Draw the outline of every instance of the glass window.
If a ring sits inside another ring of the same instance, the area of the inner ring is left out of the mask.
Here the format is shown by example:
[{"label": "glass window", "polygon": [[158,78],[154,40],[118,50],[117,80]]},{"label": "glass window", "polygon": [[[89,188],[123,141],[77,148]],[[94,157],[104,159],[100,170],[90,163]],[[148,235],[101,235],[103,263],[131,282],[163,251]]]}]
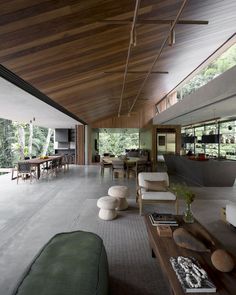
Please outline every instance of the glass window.
[{"label": "glass window", "polygon": [[236,65],[236,44],[232,46],[221,55],[212,62],[202,70],[177,91],[178,92],[177,97],[182,99],[185,96],[190,94],[194,92],[199,88],[205,85],[209,82],[217,77],[229,69]]},{"label": "glass window", "polygon": [[109,128],[105,129],[99,129],[99,141],[98,139],[99,147],[99,154],[102,155],[108,153],[117,156],[124,154],[126,149],[138,149],[139,147],[139,130],[134,128],[124,129]]},{"label": "glass window", "polygon": [[228,159],[231,159],[236,160],[236,120],[232,121],[231,121],[220,123],[220,135],[221,133],[220,142],[220,157]]},{"label": "glass window", "polygon": [[182,146],[186,154],[190,149],[194,151],[196,155],[203,153],[210,158],[219,158],[223,159],[236,160],[236,120],[233,120],[216,123],[218,122],[206,124],[203,125],[185,128],[182,128]]}]

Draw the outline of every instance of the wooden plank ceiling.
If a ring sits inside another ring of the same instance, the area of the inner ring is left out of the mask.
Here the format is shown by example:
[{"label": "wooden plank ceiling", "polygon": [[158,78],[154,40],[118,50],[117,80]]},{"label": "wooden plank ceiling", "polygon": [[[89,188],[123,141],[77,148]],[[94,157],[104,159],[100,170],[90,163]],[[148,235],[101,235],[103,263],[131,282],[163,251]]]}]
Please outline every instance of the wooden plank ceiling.
[{"label": "wooden plank ceiling", "polygon": [[[134,13],[135,0],[40,0],[0,0],[0,63],[47,95],[86,122],[90,123],[102,118],[118,114],[125,66],[130,37],[131,25]],[[155,104],[223,43],[234,34],[236,21],[236,0],[188,0],[180,19],[185,20],[205,20],[210,21],[208,25],[177,24],[175,30],[176,42],[172,47],[166,46],[153,71],[165,71],[169,74],[151,74],[132,111],[140,110],[146,104]],[[128,72],[121,109],[121,114],[127,114],[145,76],[157,54],[170,28],[170,24],[138,24],[139,20],[175,19],[183,0],[141,0],[138,12],[136,29],[137,45],[131,49],[128,71],[134,71],[133,74]],[[105,23],[104,20],[131,20],[128,24]],[[145,71],[140,74],[135,71]]]}]

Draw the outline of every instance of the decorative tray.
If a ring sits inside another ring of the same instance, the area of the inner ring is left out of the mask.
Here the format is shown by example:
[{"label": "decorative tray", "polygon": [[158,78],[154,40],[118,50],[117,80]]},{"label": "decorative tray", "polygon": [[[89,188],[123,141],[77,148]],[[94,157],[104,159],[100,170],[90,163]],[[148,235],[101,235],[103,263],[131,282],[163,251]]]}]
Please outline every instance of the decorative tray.
[{"label": "decorative tray", "polygon": [[170,258],[170,262],[176,274],[185,293],[212,293],[216,292],[216,287],[208,277],[207,273],[206,272],[200,265],[196,259],[192,257],[187,257],[180,256],[176,257],[172,257]]}]

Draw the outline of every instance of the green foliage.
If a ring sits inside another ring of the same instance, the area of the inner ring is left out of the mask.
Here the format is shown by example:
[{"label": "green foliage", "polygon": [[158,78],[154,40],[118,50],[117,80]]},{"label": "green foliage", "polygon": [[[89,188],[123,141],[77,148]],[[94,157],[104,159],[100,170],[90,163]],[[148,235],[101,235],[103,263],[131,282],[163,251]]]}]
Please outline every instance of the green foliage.
[{"label": "green foliage", "polygon": [[[34,125],[33,136],[33,141],[32,146],[33,144],[32,151],[32,155],[41,155],[47,137],[48,129],[46,128],[35,126]],[[48,154],[50,154],[54,153],[53,134],[50,141],[50,144],[48,150]]]},{"label": "green foliage", "polygon": [[180,97],[180,92],[181,91],[183,97],[196,91],[196,90],[226,71],[232,67],[236,65],[236,45],[234,45],[225,52],[218,58],[213,62],[211,63],[204,69],[198,74],[185,84],[182,88],[178,93],[178,97]]},{"label": "green foliage", "polygon": [[0,167],[5,167],[3,168],[12,167],[12,163],[14,158],[13,152],[11,147],[13,142],[14,142],[14,129],[11,123],[11,121],[2,119],[0,119]]},{"label": "green foliage", "polygon": [[139,148],[139,134],[137,129],[136,131],[136,129],[131,132],[129,129],[119,130],[119,132],[114,132],[114,130],[106,129],[101,129],[99,133],[99,154],[102,155],[109,152],[110,153],[116,156],[121,155],[125,153],[125,149],[135,149]]},{"label": "green foliage", "polygon": [[[0,167],[3,168],[14,167],[16,163],[20,160],[20,148],[18,140],[18,126],[20,125],[24,128],[25,134],[25,139],[24,156],[28,156],[29,131],[29,125],[16,122],[13,122],[9,120],[4,119],[0,119]],[[48,131],[49,129],[35,126],[33,128],[33,146],[32,155],[38,156],[42,153],[43,147],[45,143]],[[52,135],[48,151],[49,154],[54,152],[53,137]]]},{"label": "green foliage", "polygon": [[195,195],[189,188],[186,184],[173,184],[170,189],[178,196],[176,197],[183,197],[184,201],[185,199],[186,204],[190,204],[194,201],[195,197]]}]

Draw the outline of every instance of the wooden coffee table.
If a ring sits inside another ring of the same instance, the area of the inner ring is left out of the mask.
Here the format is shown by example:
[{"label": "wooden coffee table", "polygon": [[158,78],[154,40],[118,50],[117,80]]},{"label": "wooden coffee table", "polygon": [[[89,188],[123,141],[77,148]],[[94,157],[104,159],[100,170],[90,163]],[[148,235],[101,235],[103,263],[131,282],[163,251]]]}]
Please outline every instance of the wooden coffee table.
[{"label": "wooden coffee table", "polygon": [[[167,277],[172,288],[173,294],[178,295],[186,294],[183,290],[174,270],[173,269],[170,262],[170,257],[182,256],[189,257],[195,257],[201,265],[207,272],[210,279],[215,285],[217,289],[217,293],[197,293],[200,294],[213,294],[230,295],[228,294],[236,295],[236,269],[229,273],[224,273],[219,271],[215,269],[211,262],[211,252],[198,252],[190,250],[177,246],[172,237],[159,237],[156,227],[152,225],[149,219],[148,215],[145,216],[145,221],[147,229],[150,246],[152,251],[153,257],[157,257],[159,261],[163,271]],[[205,237],[203,242],[213,251],[219,248],[225,248],[196,220],[193,224],[187,224],[182,221],[182,216],[176,216],[180,226],[191,232],[197,236],[199,232],[203,232]],[[176,227],[172,227],[172,230],[176,229]],[[209,239],[212,241],[210,243]],[[213,246],[212,242],[215,244]]]}]

